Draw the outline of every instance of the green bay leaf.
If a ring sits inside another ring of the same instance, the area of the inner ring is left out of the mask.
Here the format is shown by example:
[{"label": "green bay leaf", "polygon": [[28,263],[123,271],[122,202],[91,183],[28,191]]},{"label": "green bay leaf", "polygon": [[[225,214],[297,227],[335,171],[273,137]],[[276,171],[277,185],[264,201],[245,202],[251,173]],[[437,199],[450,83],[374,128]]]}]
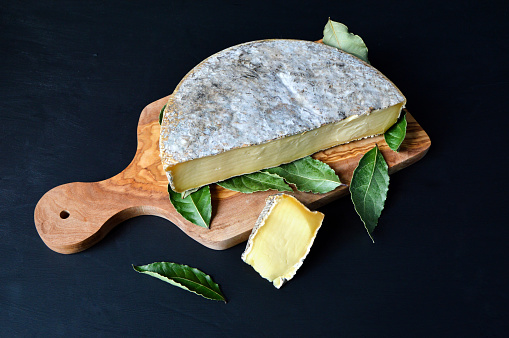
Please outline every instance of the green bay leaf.
[{"label": "green bay leaf", "polygon": [[208,299],[227,302],[220,289],[219,285],[213,281],[211,277],[198,269],[185,265],[169,262],[157,262],[141,266],[133,266],[135,271],[146,274],[164,281],[173,285],[194,293]]},{"label": "green bay leaf", "polygon": [[327,23],[324,28],[323,35],[323,43],[330,46],[335,47],[355,56],[359,58],[368,63],[368,51],[367,47],[361,37],[349,32],[347,26],[341,23],[333,21],[329,18]]},{"label": "green bay leaf", "polygon": [[308,156],[287,164],[284,164],[278,167],[266,169],[264,171],[283,177],[288,183],[294,184],[299,191],[318,193],[325,193],[333,190],[342,184],[332,168],[325,163]]},{"label": "green bay leaf", "polygon": [[251,193],[259,191],[275,190],[280,191],[293,191],[284,181],[280,176],[262,171],[235,177],[216,183],[220,186],[227,189],[244,193]]},{"label": "green bay leaf", "polygon": [[406,112],[403,110],[397,122],[392,126],[385,132],[384,137],[386,142],[393,151],[399,152],[399,149],[406,135],[407,123],[406,116]]},{"label": "green bay leaf", "polygon": [[357,213],[360,217],[370,237],[374,241],[372,235],[384,206],[388,190],[389,181],[388,166],[377,145],[370,150],[361,158],[357,167],[354,171],[350,186],[350,190],[351,198]]},{"label": "green bay leaf", "polygon": [[194,224],[205,228],[209,228],[210,224],[212,210],[211,201],[211,195],[209,186],[205,186],[190,194],[183,199],[181,193],[174,192],[168,184],[169,199],[176,210],[186,219]]},{"label": "green bay leaf", "polygon": [[162,122],[163,116],[164,115],[164,111],[166,107],[166,104],[165,104],[160,111],[159,118],[159,123],[161,126]]}]

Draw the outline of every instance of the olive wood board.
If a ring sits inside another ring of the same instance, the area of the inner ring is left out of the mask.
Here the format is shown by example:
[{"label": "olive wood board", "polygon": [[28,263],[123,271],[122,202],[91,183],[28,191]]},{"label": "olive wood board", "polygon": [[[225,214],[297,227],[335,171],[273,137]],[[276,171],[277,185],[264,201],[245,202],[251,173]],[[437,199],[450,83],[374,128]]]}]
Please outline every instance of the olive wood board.
[{"label": "olive wood board", "polygon": [[[160,126],[158,122],[160,110],[168,100],[169,96],[151,103],[142,111],[137,128],[138,145],[134,158],[127,168],[113,177],[102,181],[89,183],[77,182],[60,185],[52,189],[42,196],[35,209],[34,218],[37,231],[44,242],[50,249],[65,254],[80,252],[99,242],[107,233],[124,220],[141,215],[153,215],[163,217],[176,225],[190,237],[207,247],[218,250],[226,249],[247,240],[257,218],[264,206],[266,197],[276,191],[260,192],[245,194],[224,189],[215,184],[211,184],[212,206],[212,219],[209,229],[200,227],[189,222],[178,214],[170,202],[167,188],[168,182],[160,160],[159,151],[159,138]],[[342,145],[316,153],[313,157],[330,165],[337,173],[343,185],[328,193],[320,194],[295,192],[292,194],[311,209],[315,209],[347,194],[353,171],[362,155],[377,143],[389,166],[389,173],[393,173],[406,167],[422,158],[430,148],[430,138],[411,115],[407,112],[407,134],[399,153],[392,151],[385,142],[382,135],[357,141]]]}]

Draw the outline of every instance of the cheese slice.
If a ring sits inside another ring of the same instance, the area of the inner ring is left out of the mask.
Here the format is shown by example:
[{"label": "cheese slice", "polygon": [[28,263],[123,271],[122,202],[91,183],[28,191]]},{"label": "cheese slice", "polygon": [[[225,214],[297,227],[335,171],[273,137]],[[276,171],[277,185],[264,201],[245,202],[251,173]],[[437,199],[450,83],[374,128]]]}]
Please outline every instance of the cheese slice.
[{"label": "cheese slice", "polygon": [[324,217],[322,213],[316,211],[312,212],[292,196],[284,194],[278,194],[267,197],[266,205],[260,215],[250,236],[245,250],[241,259],[253,267],[261,276],[272,282],[276,288],[280,288],[284,283],[292,278],[300,267],[309,252]]},{"label": "cheese slice", "polygon": [[397,119],[406,100],[396,86],[377,70],[359,59],[335,48],[318,43],[296,40],[262,40],[234,46],[211,56],[192,69],[181,81],[170,98],[163,114],[160,138],[161,159],[172,189],[181,192],[232,177],[291,162],[321,150],[362,138],[384,133]]}]

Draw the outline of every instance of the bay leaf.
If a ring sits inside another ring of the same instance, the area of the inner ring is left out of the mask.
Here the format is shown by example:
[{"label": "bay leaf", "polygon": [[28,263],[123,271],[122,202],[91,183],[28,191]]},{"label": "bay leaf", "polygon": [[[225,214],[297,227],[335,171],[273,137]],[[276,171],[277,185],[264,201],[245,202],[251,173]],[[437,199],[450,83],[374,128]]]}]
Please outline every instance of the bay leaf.
[{"label": "bay leaf", "polygon": [[353,174],[350,186],[350,191],[352,202],[357,213],[360,217],[370,237],[374,241],[372,235],[384,206],[388,190],[389,181],[388,166],[377,145],[367,152],[360,160]]},{"label": "bay leaf", "polygon": [[261,172],[256,172],[235,177],[216,183],[222,187],[233,191],[237,191],[243,193],[251,193],[259,191],[275,190],[280,191],[293,191],[284,181],[283,178],[275,174],[263,171]]},{"label": "bay leaf", "polygon": [[161,126],[162,122],[163,116],[164,115],[164,111],[166,107],[166,103],[162,108],[159,115],[159,123]]},{"label": "bay leaf", "polygon": [[318,193],[325,193],[333,190],[342,184],[332,168],[325,163],[308,156],[290,163],[281,165],[277,167],[266,169],[264,171],[283,177],[288,183],[294,184],[299,191]]},{"label": "bay leaf", "polygon": [[211,277],[198,269],[190,267],[189,266],[170,262],[157,262],[146,265],[138,266],[132,265],[135,271],[146,274],[164,281],[173,285],[194,293],[208,299],[227,302],[220,289],[219,285],[213,281]]},{"label": "bay leaf", "polygon": [[194,224],[205,228],[209,228],[210,224],[212,210],[211,201],[211,195],[209,186],[205,186],[190,194],[183,199],[181,194],[173,191],[169,184],[168,186],[169,198],[176,211],[186,219]]},{"label": "bay leaf", "polygon": [[368,51],[367,47],[361,37],[352,33],[350,33],[347,26],[341,23],[333,21],[329,18],[327,23],[324,28],[323,35],[323,43],[330,46],[335,47],[355,56],[368,63]]},{"label": "bay leaf", "polygon": [[397,122],[392,126],[385,132],[384,137],[386,142],[393,151],[399,152],[399,149],[406,135],[407,124],[406,117],[406,112],[403,110]]}]

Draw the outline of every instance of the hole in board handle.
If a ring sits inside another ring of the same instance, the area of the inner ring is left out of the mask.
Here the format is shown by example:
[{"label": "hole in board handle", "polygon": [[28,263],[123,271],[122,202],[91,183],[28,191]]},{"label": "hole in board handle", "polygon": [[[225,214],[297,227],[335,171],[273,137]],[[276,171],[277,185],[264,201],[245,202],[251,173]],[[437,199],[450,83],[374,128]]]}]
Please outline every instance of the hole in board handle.
[{"label": "hole in board handle", "polygon": [[70,215],[68,211],[64,210],[60,212],[60,218],[63,219],[67,219]]}]

